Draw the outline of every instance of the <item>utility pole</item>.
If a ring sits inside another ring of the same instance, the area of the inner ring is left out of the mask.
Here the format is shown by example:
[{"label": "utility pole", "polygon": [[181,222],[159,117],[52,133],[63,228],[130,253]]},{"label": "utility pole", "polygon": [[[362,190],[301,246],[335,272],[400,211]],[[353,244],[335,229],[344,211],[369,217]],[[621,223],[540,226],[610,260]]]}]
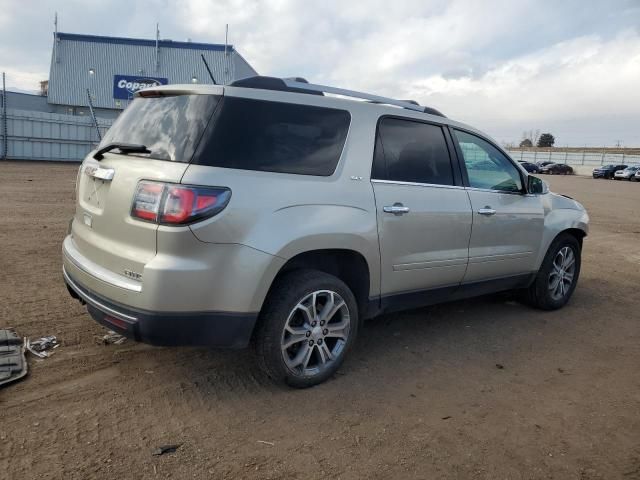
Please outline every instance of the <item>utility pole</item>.
[{"label": "utility pole", "polygon": [[159,23],[157,23],[156,26],[156,33],[155,54],[155,64],[156,62],[155,68],[157,73],[159,70],[159,38],[160,34],[159,29]]},{"label": "utility pole", "polygon": [[57,46],[58,40],[58,17],[57,12],[55,12],[54,17],[54,45],[53,50],[54,48],[53,54],[55,63],[59,63]]},{"label": "utility pole", "polygon": [[7,99],[6,94],[5,71],[2,74],[2,135],[3,139],[2,146],[3,144],[2,153],[2,159],[5,160],[7,159],[8,152],[7,115]]},{"label": "utility pole", "polygon": [[228,36],[229,26],[230,25],[226,24],[225,29],[225,39],[224,56],[225,74],[224,79],[224,83],[225,85],[229,83],[228,79],[229,69],[228,43]]}]

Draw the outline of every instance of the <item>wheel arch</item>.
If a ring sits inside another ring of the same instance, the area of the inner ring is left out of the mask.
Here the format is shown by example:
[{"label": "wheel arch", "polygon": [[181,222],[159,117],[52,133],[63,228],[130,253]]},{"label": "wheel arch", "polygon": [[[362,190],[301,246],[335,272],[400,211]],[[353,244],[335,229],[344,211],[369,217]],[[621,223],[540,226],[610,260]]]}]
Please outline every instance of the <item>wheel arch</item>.
[{"label": "wheel arch", "polygon": [[277,281],[284,275],[296,270],[317,270],[335,276],[341,280],[348,286],[355,296],[360,314],[360,318],[366,318],[369,300],[371,293],[371,267],[363,254],[355,250],[343,248],[328,248],[326,249],[317,249],[301,252],[288,259],[281,267],[273,279],[262,303],[263,307]]},{"label": "wheel arch", "polygon": [[559,235],[568,234],[576,238],[582,248],[584,237],[588,235],[589,227],[589,217],[586,211],[572,199],[558,195],[552,194],[549,203],[546,207],[547,211],[544,222],[544,229],[540,247],[535,265],[535,272],[539,269],[543,261],[548,250],[554,241]]},{"label": "wheel arch", "polygon": [[536,271],[540,268],[545,257],[549,249],[555,240],[561,235],[566,234],[573,236],[578,242],[582,250],[583,241],[589,232],[586,229],[577,224],[566,228],[556,230],[545,237],[541,250],[540,250],[536,266]]}]

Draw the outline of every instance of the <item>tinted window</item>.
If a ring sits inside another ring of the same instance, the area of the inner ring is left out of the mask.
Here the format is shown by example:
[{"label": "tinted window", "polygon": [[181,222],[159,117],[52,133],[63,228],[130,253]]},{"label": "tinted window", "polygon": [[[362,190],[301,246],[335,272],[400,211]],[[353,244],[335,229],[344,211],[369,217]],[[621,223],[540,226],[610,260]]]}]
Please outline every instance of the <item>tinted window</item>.
[{"label": "tinted window", "polygon": [[373,178],[388,180],[435,184],[453,185],[453,177],[450,157],[442,128],[438,126],[405,120],[390,118],[380,120],[372,173]]},{"label": "tinted window", "polygon": [[469,181],[470,187],[513,192],[519,192],[523,190],[522,182],[519,172],[509,159],[490,143],[474,135],[456,130],[456,136],[463,155]]},{"label": "tinted window", "polygon": [[194,163],[230,168],[310,175],[329,176],[334,172],[344,146],[351,117],[347,111],[303,105],[229,97],[225,97],[221,103]]},{"label": "tinted window", "polygon": [[135,98],[114,123],[100,143],[101,147],[111,143],[144,144],[152,153],[143,156],[150,158],[183,162],[189,162],[200,138],[218,102],[219,97],[210,95],[179,95],[173,96],[142,98]]}]

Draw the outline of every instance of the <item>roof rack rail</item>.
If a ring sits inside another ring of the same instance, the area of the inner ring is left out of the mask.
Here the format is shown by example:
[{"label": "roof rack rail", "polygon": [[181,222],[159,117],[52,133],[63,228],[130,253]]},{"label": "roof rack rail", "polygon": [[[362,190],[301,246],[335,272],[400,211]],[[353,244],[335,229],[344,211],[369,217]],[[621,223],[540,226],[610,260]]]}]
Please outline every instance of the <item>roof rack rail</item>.
[{"label": "roof rack rail", "polygon": [[300,82],[295,79],[288,79],[286,78],[282,80],[289,88],[309,91],[310,90],[321,93],[327,93],[366,100],[373,103],[397,106],[402,108],[434,115],[445,117],[442,113],[430,107],[424,107],[411,100],[407,101],[394,99],[360,92],[333,87]]},{"label": "roof rack rail", "polygon": [[309,85],[304,78],[296,78],[295,81],[303,87],[296,88],[292,88],[287,85],[284,79],[266,76],[253,76],[237,80],[229,84],[229,86],[237,87],[250,88],[298,93],[304,93],[316,95],[323,95],[323,93],[313,90],[304,88],[305,85]]},{"label": "roof rack rail", "polygon": [[249,88],[253,88],[319,95],[326,93],[365,100],[369,102],[378,104],[391,105],[410,110],[438,116],[445,117],[442,113],[435,109],[423,106],[412,100],[400,100],[349,90],[327,86],[308,83],[304,78],[281,78],[261,76],[254,76],[232,82],[230,86]]}]

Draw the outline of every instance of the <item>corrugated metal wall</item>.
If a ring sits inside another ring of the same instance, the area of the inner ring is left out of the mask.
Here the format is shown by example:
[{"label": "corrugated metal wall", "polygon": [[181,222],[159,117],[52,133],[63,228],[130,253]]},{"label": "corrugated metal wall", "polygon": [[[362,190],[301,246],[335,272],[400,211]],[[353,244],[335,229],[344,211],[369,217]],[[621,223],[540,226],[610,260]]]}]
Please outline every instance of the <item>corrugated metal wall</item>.
[{"label": "corrugated metal wall", "polygon": [[[192,83],[192,78],[196,76],[198,83],[212,84],[200,55],[204,55],[218,84],[229,83],[235,79],[256,75],[255,70],[230,46],[226,57],[223,46],[181,42],[160,41],[158,68],[156,68],[156,53],[155,42],[147,40],[121,39],[109,37],[96,37],[59,33],[59,39],[52,54],[48,99],[49,103],[79,106],[87,106],[87,88],[91,92],[94,108],[125,108],[129,102],[125,100],[117,100],[113,98],[113,84],[115,75],[131,75],[167,78],[170,84]],[[89,73],[90,68],[94,74]]]},{"label": "corrugated metal wall", "polygon": [[[7,109],[7,159],[62,161],[81,161],[98,143],[97,134],[92,119],[88,117],[58,114],[24,110]],[[103,135],[111,125],[111,120],[98,118],[98,125]],[[3,138],[0,136],[0,151],[2,151]]]}]

